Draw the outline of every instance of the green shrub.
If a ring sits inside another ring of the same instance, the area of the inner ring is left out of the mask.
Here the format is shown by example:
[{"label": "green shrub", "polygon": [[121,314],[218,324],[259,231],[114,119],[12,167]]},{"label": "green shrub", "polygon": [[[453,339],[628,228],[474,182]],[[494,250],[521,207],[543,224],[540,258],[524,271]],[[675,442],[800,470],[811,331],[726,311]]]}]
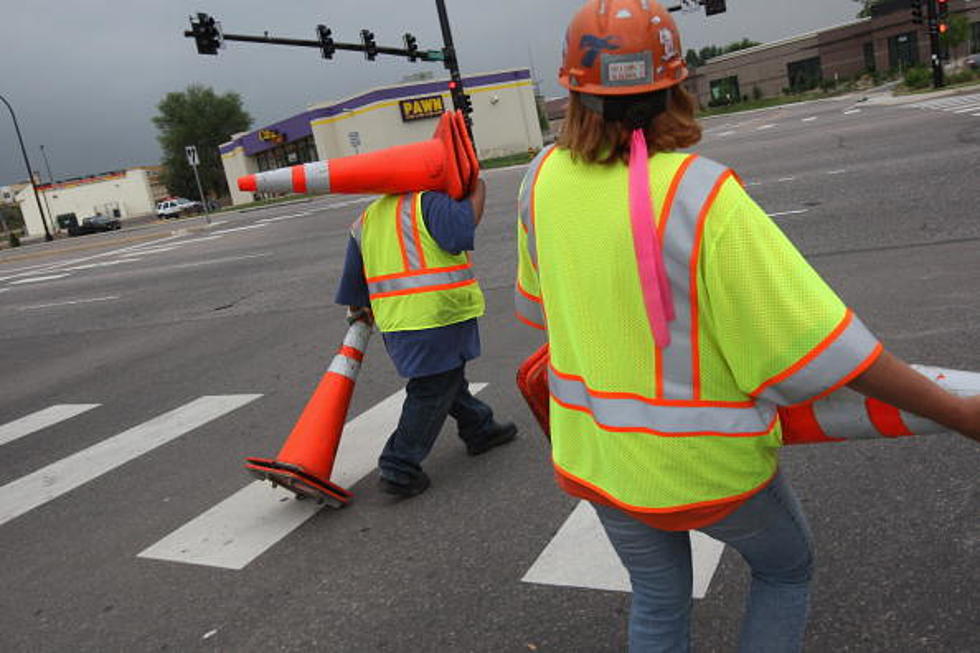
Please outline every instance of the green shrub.
[{"label": "green shrub", "polygon": [[905,71],[904,82],[906,87],[910,89],[922,89],[930,86],[932,79],[932,74],[930,70],[922,66],[910,67]]},{"label": "green shrub", "polygon": [[9,243],[11,247],[19,247],[21,244],[20,240],[16,233],[15,234],[12,230],[8,235]]}]

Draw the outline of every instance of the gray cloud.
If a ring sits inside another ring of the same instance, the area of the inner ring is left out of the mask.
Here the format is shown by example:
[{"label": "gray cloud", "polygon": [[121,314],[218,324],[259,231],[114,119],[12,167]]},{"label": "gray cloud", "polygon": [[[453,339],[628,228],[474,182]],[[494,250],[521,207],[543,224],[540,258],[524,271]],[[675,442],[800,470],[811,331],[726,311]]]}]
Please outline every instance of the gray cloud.
[{"label": "gray cloud", "polygon": [[[150,0],[36,0],[5,4],[0,25],[0,93],[15,107],[34,170],[45,170],[38,147],[43,143],[56,178],[60,179],[130,166],[158,163],[160,156],[151,119],[162,96],[195,82],[240,93],[257,126],[292,115],[312,103],[339,99],[366,89],[399,81],[405,75],[425,68],[443,74],[440,64],[413,64],[383,57],[371,64],[355,53],[338,53],[333,61],[323,61],[315,50],[232,43],[215,58],[197,55],[192,41],[181,36],[191,13],[204,10],[220,19],[226,32],[312,38],[316,23],[329,24],[337,41],[357,41],[360,28],[372,28],[380,45],[398,45],[405,30],[415,34],[422,48],[437,48],[441,45],[434,0],[291,0],[284,2],[245,0],[154,1]],[[579,0],[446,0],[464,74],[533,64],[545,95],[558,95],[562,89],[554,81],[565,24],[580,4]],[[702,14],[676,14],[686,49],[750,38],[769,41],[852,20],[859,6],[851,0],[730,0],[728,13],[707,20]],[[0,185],[26,178],[9,114],[0,106]]]}]

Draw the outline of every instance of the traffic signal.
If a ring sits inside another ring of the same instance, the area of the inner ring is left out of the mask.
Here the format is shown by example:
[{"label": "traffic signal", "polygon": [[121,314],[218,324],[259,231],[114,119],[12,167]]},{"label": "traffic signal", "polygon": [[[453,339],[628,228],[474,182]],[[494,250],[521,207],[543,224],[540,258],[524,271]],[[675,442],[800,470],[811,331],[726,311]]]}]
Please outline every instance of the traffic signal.
[{"label": "traffic signal", "polygon": [[710,16],[726,12],[726,0],[702,0],[705,7],[706,16]]},{"label": "traffic signal", "polygon": [[367,29],[363,29],[360,31],[362,43],[365,49],[365,56],[368,61],[375,61],[378,51],[374,33]]},{"label": "traffic signal", "polygon": [[949,15],[949,4],[948,0],[937,0],[937,25],[938,31],[941,36],[946,34],[949,29],[949,25],[948,21]]},{"label": "traffic signal", "polygon": [[212,16],[204,13],[198,13],[196,22],[192,16],[191,23],[192,33],[196,43],[197,50],[199,54],[217,55],[218,51],[222,43],[222,37],[219,25]]},{"label": "traffic signal", "polygon": [[416,61],[419,57],[417,41],[416,37],[409,33],[405,33],[403,37],[406,49],[408,52],[408,59],[412,62]]},{"label": "traffic signal", "polygon": [[322,57],[326,59],[332,59],[336,49],[334,41],[332,37],[332,30],[321,24],[317,26],[317,34],[321,49]]},{"label": "traffic signal", "polygon": [[910,0],[910,6],[912,17],[913,24],[923,24],[924,20],[923,13],[923,0]]}]

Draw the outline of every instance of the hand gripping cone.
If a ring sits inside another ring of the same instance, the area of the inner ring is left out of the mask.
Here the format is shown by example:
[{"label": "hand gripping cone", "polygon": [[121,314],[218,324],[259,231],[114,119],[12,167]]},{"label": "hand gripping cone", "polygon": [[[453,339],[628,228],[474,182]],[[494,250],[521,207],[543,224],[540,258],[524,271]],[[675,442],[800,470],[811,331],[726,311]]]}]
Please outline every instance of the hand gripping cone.
[{"label": "hand gripping cone", "polygon": [[[948,430],[935,422],[906,412],[883,402],[868,398],[848,388],[844,387],[817,401],[785,407],[779,407],[778,411],[783,431],[783,442],[787,445],[938,434]],[[550,436],[548,373],[548,346],[544,345],[523,362],[517,373],[518,387],[546,436]],[[980,395],[980,373],[917,365],[914,368],[950,392],[962,396]]]},{"label": "hand gripping cone", "polygon": [[[453,126],[456,119],[448,112],[443,114],[433,138],[425,142],[395,146],[378,151],[288,167],[238,177],[238,188],[243,191],[279,193],[338,193],[359,194],[363,193],[394,194],[431,190],[441,191],[458,200],[468,195],[468,178],[461,173],[460,160],[468,160],[464,144],[455,142]],[[468,141],[465,131],[460,137]]]},{"label": "hand gripping cone", "polygon": [[348,503],[352,496],[348,490],[331,482],[330,478],[352,394],[372,328],[362,321],[356,321],[351,325],[341,346],[287,439],[275,459],[246,458],[245,468],[263,480],[269,480],[274,485],[281,485],[296,494],[298,498],[310,497],[338,508]]}]

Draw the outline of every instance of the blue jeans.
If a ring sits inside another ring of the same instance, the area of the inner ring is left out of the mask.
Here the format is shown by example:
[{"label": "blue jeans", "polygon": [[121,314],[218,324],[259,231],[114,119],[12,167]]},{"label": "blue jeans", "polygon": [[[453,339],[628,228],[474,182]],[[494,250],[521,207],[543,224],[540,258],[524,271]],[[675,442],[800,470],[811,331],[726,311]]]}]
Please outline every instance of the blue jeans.
[{"label": "blue jeans", "polygon": [[406,385],[406,396],[397,428],[389,438],[379,458],[379,465],[382,477],[397,483],[409,483],[422,473],[421,463],[429,454],[449,414],[456,420],[460,437],[466,444],[482,437],[484,430],[492,424],[493,414],[490,407],[469,394],[464,365],[455,369],[429,376],[411,378]]},{"label": "blue jeans", "polygon": [[[785,653],[801,651],[808,613],[813,561],[811,534],[797,499],[780,472],[768,487],[757,494],[726,518],[699,530],[737,550],[751,568],[751,579],[738,650],[742,653]],[[593,504],[606,532],[630,576],[633,594],[629,625],[629,650],[634,653],[669,652],[688,652],[690,647],[690,616],[692,601],[692,568],[689,531],[672,532],[655,529],[614,508]]]}]

